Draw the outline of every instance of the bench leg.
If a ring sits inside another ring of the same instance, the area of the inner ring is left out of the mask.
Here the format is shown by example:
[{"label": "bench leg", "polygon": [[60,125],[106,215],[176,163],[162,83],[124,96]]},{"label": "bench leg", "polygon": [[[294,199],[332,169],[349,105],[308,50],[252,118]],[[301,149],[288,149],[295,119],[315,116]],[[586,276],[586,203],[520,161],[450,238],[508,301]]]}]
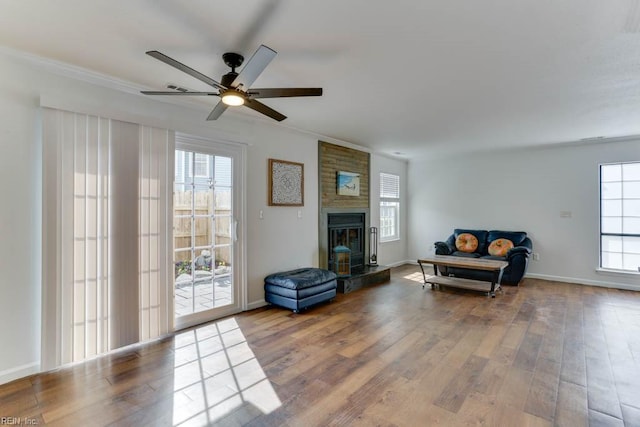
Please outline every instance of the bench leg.
[{"label": "bench leg", "polygon": [[500,283],[502,278],[503,270],[503,269],[494,272],[494,276],[492,280],[491,287],[490,296],[495,299],[496,283],[498,289],[501,289]]},{"label": "bench leg", "polygon": [[422,288],[425,289],[426,283],[427,285],[426,276],[422,262],[419,260],[418,259],[418,263],[421,269],[421,270],[423,277],[423,283]]},{"label": "bench leg", "polygon": [[[421,269],[423,277],[423,283],[422,287],[424,290],[427,284],[426,274],[424,270],[424,267],[421,261],[419,260],[418,259],[418,263]],[[434,273],[434,275],[438,276],[437,275],[437,265],[433,265]],[[430,285],[431,289],[435,289],[435,285],[432,283],[430,283]]]}]

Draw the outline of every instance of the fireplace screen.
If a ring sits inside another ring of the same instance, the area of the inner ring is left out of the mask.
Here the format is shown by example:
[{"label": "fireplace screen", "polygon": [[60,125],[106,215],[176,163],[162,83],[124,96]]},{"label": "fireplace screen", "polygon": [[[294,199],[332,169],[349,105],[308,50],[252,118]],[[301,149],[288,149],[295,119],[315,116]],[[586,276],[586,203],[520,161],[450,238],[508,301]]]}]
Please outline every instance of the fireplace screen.
[{"label": "fireplace screen", "polygon": [[343,246],[347,248],[351,251],[351,274],[361,273],[364,269],[364,237],[365,213],[333,213],[328,215],[328,247],[329,269],[334,270],[335,257],[334,248],[338,246]]}]

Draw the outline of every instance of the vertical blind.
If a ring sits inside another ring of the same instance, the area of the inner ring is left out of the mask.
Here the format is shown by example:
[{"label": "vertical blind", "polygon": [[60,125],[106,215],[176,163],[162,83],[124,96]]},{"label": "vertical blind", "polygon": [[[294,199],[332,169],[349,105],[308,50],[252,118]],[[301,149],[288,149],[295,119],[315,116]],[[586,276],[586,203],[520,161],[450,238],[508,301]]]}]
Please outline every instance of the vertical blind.
[{"label": "vertical blind", "polygon": [[172,327],[170,247],[171,189],[169,185],[173,172],[174,133],[170,131],[99,117],[44,108],[43,124],[43,311],[42,367],[46,369],[88,358],[116,348],[167,333]]}]

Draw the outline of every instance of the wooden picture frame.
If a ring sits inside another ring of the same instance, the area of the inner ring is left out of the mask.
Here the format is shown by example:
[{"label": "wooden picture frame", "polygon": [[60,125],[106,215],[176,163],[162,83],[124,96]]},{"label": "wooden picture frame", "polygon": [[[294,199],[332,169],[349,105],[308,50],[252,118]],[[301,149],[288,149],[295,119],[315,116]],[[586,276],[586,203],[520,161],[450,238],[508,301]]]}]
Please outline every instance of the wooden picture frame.
[{"label": "wooden picture frame", "polygon": [[304,164],[289,161],[274,159],[268,159],[268,206],[304,206]]}]

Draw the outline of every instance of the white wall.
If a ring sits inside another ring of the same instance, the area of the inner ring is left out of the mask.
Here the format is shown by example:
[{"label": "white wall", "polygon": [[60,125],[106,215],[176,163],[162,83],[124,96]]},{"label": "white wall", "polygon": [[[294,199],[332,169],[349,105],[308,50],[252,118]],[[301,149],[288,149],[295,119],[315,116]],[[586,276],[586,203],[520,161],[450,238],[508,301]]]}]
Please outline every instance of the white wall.
[{"label": "white wall", "polygon": [[39,363],[40,333],[40,298],[41,252],[40,248],[41,224],[41,148],[39,137],[38,96],[30,90],[21,77],[21,70],[13,68],[0,59],[0,280],[0,340],[2,348],[0,352],[0,383],[6,378],[16,377],[35,371]]},{"label": "white wall", "polygon": [[[528,274],[533,277],[603,286],[612,286],[640,290],[640,275],[631,275],[596,272],[599,262],[599,163],[640,160],[640,140],[633,141],[567,145],[559,147],[494,152],[436,159],[423,158],[410,161],[408,177],[410,185],[410,220],[409,253],[413,259],[433,251],[433,242],[447,238],[454,228],[470,228],[516,230],[526,231],[533,241],[534,251],[540,254],[540,260],[530,262]],[[559,216],[564,211],[571,212],[570,219]]]},{"label": "white wall", "polygon": [[371,156],[371,183],[370,202],[371,206],[370,213],[370,224],[379,228],[380,174],[382,172],[394,174],[400,176],[400,189],[401,191],[399,224],[400,228],[400,239],[395,241],[385,242],[379,242],[378,247],[378,265],[396,265],[401,264],[407,261],[407,236],[408,220],[407,187],[407,168],[408,164],[405,160],[394,159],[384,156],[373,154]]},{"label": "white wall", "polygon": [[[49,106],[166,128],[193,135],[217,140],[247,144],[247,271],[249,308],[264,304],[263,277],[273,272],[296,267],[318,265],[318,230],[317,137],[273,125],[263,120],[226,113],[224,118],[216,122],[206,122],[207,108],[190,105],[178,106],[140,95],[123,85],[122,90],[111,89],[112,82],[96,85],[94,76],[87,77],[76,70],[61,70],[58,65],[51,65],[0,50],[0,201],[0,314],[0,383],[38,371],[40,358],[41,286],[41,152],[39,110],[40,102]],[[267,207],[267,158],[282,159],[304,163],[305,204],[302,208]],[[91,83],[67,76],[75,74]],[[259,219],[259,210],[264,210],[264,220]]]},{"label": "white wall", "polygon": [[[319,266],[318,218],[318,203],[317,138],[295,133],[284,133],[277,129],[265,127],[259,131],[257,141],[250,147],[248,163],[248,260],[249,306],[254,307],[264,304],[263,278],[268,274],[300,267]],[[304,207],[280,207],[268,206],[268,158],[292,161],[304,164]],[[259,212],[263,210],[263,219],[259,219]],[[301,218],[297,217],[300,211]]]}]

